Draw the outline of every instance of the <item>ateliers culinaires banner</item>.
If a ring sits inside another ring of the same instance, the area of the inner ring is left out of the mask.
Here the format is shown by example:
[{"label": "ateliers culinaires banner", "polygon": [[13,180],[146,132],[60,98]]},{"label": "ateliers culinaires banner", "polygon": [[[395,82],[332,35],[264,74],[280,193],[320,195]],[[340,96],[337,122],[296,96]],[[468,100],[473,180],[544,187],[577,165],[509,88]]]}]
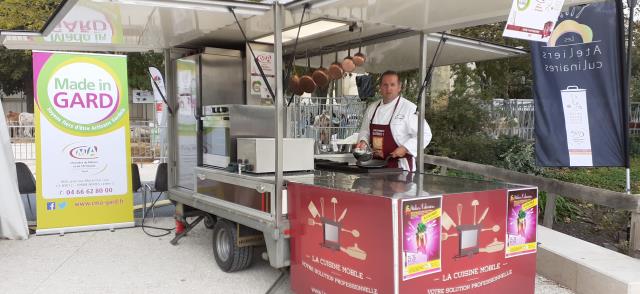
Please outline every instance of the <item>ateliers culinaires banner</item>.
[{"label": "ateliers culinaires banner", "polygon": [[614,0],[605,2],[573,7],[561,14],[547,42],[531,42],[531,52],[534,76],[535,127],[537,164],[541,166],[571,167],[590,166],[625,166],[625,151],[624,144],[626,127],[624,122],[623,61],[623,37],[621,33],[621,9]]},{"label": "ateliers culinaires banner", "polygon": [[127,227],[133,226],[133,196],[131,190],[131,172],[127,72],[126,56],[61,52],[34,51],[33,55],[37,166],[37,234],[55,234],[67,232]]}]

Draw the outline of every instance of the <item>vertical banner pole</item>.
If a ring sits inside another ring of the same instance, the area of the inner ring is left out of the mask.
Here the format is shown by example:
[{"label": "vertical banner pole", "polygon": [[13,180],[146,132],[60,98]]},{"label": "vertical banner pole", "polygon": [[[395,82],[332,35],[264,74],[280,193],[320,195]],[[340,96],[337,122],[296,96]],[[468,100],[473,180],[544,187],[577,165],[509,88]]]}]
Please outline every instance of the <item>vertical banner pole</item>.
[{"label": "vertical banner pole", "polygon": [[[626,93],[625,98],[626,99],[625,104],[624,118],[625,124],[625,139],[626,171],[626,191],[629,195],[631,193],[630,176],[630,159],[629,136],[629,122],[630,100],[630,85],[632,70],[633,35],[634,17],[634,11],[637,0],[626,0],[630,10],[627,34],[627,47],[626,64],[627,68],[625,82],[625,89]],[[619,9],[621,9],[623,5],[619,4]],[[621,15],[622,11],[619,12]]]}]

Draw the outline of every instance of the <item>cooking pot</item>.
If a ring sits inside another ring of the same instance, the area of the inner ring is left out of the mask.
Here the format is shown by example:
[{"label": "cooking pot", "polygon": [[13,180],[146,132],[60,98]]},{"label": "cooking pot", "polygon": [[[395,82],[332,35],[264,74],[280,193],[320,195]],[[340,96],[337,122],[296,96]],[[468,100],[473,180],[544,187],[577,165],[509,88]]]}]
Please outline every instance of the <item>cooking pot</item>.
[{"label": "cooking pot", "polygon": [[289,80],[288,88],[290,92],[296,95],[302,95],[304,91],[301,90],[300,85],[300,78],[297,74],[295,67],[295,58],[294,56],[292,67],[292,74]]},{"label": "cooking pot", "polygon": [[317,86],[315,82],[311,76],[310,60],[308,56],[307,57],[308,65],[307,69],[308,73],[304,75],[300,78],[300,82],[299,82],[301,90],[304,92],[311,93],[315,92]]},{"label": "cooking pot", "polygon": [[329,67],[328,71],[329,77],[333,80],[338,80],[342,78],[344,74],[344,72],[341,65],[338,61],[337,56],[337,51],[335,54],[335,62],[332,63]]},{"label": "cooking pot", "polygon": [[373,152],[369,146],[368,144],[363,148],[354,148],[352,153],[355,158],[358,162],[363,162],[371,160],[373,157]]},{"label": "cooking pot", "polygon": [[351,55],[351,49],[349,49],[348,52],[348,56],[344,58],[341,64],[342,68],[346,73],[350,73],[354,71],[356,67],[352,56]]},{"label": "cooking pot", "polygon": [[323,67],[323,55],[321,52],[320,59],[320,67],[313,72],[312,76],[313,80],[319,88],[323,88],[327,87],[330,81],[329,74],[327,69]]},{"label": "cooking pot", "polygon": [[366,57],[361,51],[361,44],[358,51],[359,52],[355,54],[352,59],[355,65],[358,66],[362,66],[366,61]]}]

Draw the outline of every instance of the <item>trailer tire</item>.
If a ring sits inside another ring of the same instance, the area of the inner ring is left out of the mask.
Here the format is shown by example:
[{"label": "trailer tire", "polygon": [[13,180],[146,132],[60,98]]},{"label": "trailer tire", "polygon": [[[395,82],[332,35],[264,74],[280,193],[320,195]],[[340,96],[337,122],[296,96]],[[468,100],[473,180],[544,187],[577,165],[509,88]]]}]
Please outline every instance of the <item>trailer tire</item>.
[{"label": "trailer tire", "polygon": [[216,221],[215,216],[209,214],[205,216],[203,222],[206,228],[209,229],[213,229],[215,226]]},{"label": "trailer tire", "polygon": [[237,228],[235,223],[221,219],[220,218],[214,225],[213,234],[213,249],[216,262],[222,271],[227,272],[233,272],[245,269],[251,265],[253,256],[253,246],[241,247],[237,247]]}]

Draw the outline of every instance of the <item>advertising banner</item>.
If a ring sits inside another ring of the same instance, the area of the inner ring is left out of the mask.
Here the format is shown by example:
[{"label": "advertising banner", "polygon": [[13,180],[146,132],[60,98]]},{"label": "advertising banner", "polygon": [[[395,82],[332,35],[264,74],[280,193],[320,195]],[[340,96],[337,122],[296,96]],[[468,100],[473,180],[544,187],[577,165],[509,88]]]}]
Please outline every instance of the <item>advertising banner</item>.
[{"label": "advertising banner", "polygon": [[291,246],[291,286],[295,293],[393,293],[394,280],[393,275],[393,232],[392,199],[383,197],[375,197],[359,194],[291,183],[288,187],[288,194],[293,196],[289,198],[289,217],[292,231]]},{"label": "advertising banner", "polygon": [[196,119],[198,95],[198,86],[197,82],[198,66],[197,56],[189,56],[176,60],[176,71],[177,107],[177,131],[178,135],[177,142],[178,147],[177,154],[178,165],[177,172],[178,173],[177,182],[178,186],[191,190],[195,189],[194,169],[197,164],[197,119]]},{"label": "advertising banner", "polygon": [[560,12],[564,4],[564,0],[513,0],[512,6],[503,34],[504,37],[508,37],[541,42],[547,42]]},{"label": "advertising banner", "polygon": [[[537,190],[533,188],[511,190],[503,189],[436,196],[415,197],[405,182],[383,182],[381,178],[369,183],[375,189],[386,187],[396,191],[403,190],[407,193],[389,191],[389,197],[376,196],[295,183],[288,184],[288,205],[291,240],[291,288],[296,293],[423,293],[434,294],[457,293],[534,293],[536,272],[536,245]],[[518,235],[524,239],[507,240]]]},{"label": "advertising banner", "polygon": [[[528,254],[507,258],[507,234],[510,229],[507,210],[509,190],[500,189],[496,190],[458,194],[447,194],[442,196],[441,213],[441,254],[440,259],[441,267],[440,272],[400,281],[400,293],[423,293],[434,294],[457,293],[534,293],[535,284],[536,254]],[[532,231],[535,244],[535,220],[526,228]]]},{"label": "advertising banner", "polygon": [[[251,80],[250,95],[258,95],[264,99],[270,99],[272,98],[264,81],[256,63],[252,58],[251,63]],[[274,54],[271,52],[255,51],[256,56],[270,85],[274,85],[275,81],[275,61]]]},{"label": "advertising banner", "polygon": [[572,8],[560,15],[557,24],[547,43],[531,42],[532,65],[534,74],[535,127],[537,163],[541,166],[572,167],[587,166],[623,166],[625,162],[624,140],[627,127],[624,122],[623,61],[623,43],[619,28],[621,16],[614,1],[607,1]]},{"label": "advertising banner", "polygon": [[441,250],[440,246],[441,240],[441,197],[434,198],[414,199],[402,201],[403,212],[402,215],[402,229],[401,236],[403,236],[402,246],[403,270],[403,280],[405,280],[441,271]]},{"label": "advertising banner", "polygon": [[536,228],[538,213],[538,206],[537,189],[533,189],[513,190],[509,190],[507,197],[508,198],[507,221],[507,236],[506,257],[510,257],[533,253],[537,250]]},{"label": "advertising banner", "polygon": [[127,73],[126,56],[57,52],[33,51],[36,139],[37,216],[37,233],[41,234],[133,226],[133,196],[131,190],[131,171]]}]

